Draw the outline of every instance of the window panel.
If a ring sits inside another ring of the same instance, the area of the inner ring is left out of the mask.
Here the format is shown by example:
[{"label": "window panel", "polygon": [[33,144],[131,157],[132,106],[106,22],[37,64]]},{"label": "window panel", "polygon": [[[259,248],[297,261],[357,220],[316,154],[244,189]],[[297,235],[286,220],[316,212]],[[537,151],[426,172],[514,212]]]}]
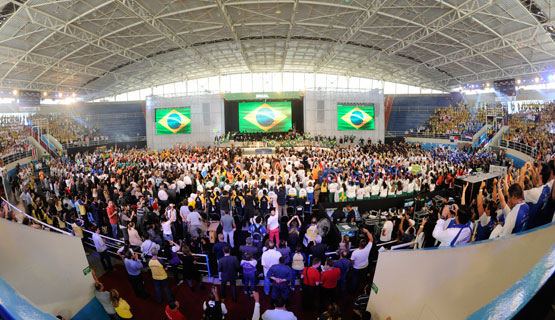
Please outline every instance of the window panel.
[{"label": "window panel", "polygon": [[293,73],[283,73],[283,91],[294,91],[294,77]]},{"label": "window panel", "polygon": [[356,77],[350,77],[348,80],[348,88],[353,89],[359,89],[360,87],[360,78]]},{"label": "window panel", "polygon": [[372,89],[372,79],[362,78],[360,78],[360,89],[364,89],[369,90],[367,89]]},{"label": "window panel", "polygon": [[209,88],[209,83],[208,78],[202,78],[197,80],[197,88],[198,92],[203,92]]},{"label": "window panel", "polygon": [[279,92],[283,91],[282,86],[282,80],[281,73],[273,73],[272,76],[272,84],[273,86],[272,91]]},{"label": "window panel", "polygon": [[163,90],[163,86],[158,86],[153,88],[153,95],[162,95],[164,94]]},{"label": "window panel", "polygon": [[187,90],[186,86],[186,82],[184,81],[179,82],[175,83],[175,92],[181,94],[186,94]]},{"label": "window panel", "polygon": [[174,94],[175,92],[175,87],[174,83],[170,83],[172,84],[167,84],[163,86],[164,88],[164,94]]},{"label": "window panel", "polygon": [[313,73],[306,73],[305,76],[305,89],[311,88],[315,88],[317,87],[315,81],[315,74]]},{"label": "window panel", "polygon": [[252,80],[253,86],[252,84],[253,90],[253,92],[264,92],[264,80],[263,75],[259,73],[256,73],[252,75]]},{"label": "window panel", "polygon": [[336,89],[337,87],[337,76],[335,75],[326,75],[326,88],[332,89]]},{"label": "window panel", "polygon": [[348,88],[348,81],[347,77],[343,76],[338,76],[337,79],[337,88]]},{"label": "window panel", "polygon": [[230,78],[230,88],[231,92],[242,92],[241,89],[241,75],[239,74],[235,74],[237,75],[231,75]]},{"label": "window panel", "polygon": [[318,88],[326,88],[327,84],[326,79],[326,75],[324,74],[316,74],[315,81],[315,87]]},{"label": "window panel", "polygon": [[250,74],[243,74],[241,77],[242,88],[242,92],[251,92],[253,91],[252,86],[252,75]]},{"label": "window panel", "polygon": [[305,74],[303,73],[294,73],[293,86],[293,88],[296,92],[297,90],[299,91],[303,90],[306,88],[305,83]]},{"label": "window panel", "polygon": [[420,94],[420,88],[418,87],[413,86],[409,86],[409,94]]},{"label": "window panel", "polygon": [[231,92],[230,83],[230,77],[226,75],[227,76],[221,76],[220,79],[220,88],[221,92]]},{"label": "window panel", "polygon": [[140,97],[140,91],[138,90],[130,92],[127,94],[129,102],[130,101],[141,100]]},{"label": "window panel", "polygon": [[196,79],[194,80],[188,80],[187,83],[187,92],[190,93],[196,93],[198,90],[197,81]]},{"label": "window panel", "polygon": [[402,84],[396,84],[396,94],[408,94],[408,85]]},{"label": "window panel", "polygon": [[262,75],[263,77],[263,92],[269,92],[273,91],[272,80],[272,75],[267,73],[266,73]]},{"label": "window panel", "polygon": [[396,84],[391,82],[385,82],[384,85],[384,94],[395,94],[396,90]]},{"label": "window panel", "polygon": [[208,90],[212,92],[219,92],[220,90],[219,81],[219,77],[210,77],[209,80],[208,86]]}]

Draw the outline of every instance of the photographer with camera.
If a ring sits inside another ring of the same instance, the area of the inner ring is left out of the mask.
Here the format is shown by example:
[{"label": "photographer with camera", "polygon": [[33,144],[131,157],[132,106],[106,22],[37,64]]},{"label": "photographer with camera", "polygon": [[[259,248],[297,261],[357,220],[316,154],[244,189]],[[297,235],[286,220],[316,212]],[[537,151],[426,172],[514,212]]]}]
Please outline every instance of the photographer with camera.
[{"label": "photographer with camera", "polygon": [[438,213],[438,219],[432,234],[434,238],[440,242],[440,247],[451,246],[455,246],[459,244],[466,243],[471,240],[472,231],[470,219],[470,211],[468,207],[459,207],[455,214],[454,223],[449,223],[447,217],[449,213],[453,214],[455,210],[447,210],[443,210],[441,214]]}]

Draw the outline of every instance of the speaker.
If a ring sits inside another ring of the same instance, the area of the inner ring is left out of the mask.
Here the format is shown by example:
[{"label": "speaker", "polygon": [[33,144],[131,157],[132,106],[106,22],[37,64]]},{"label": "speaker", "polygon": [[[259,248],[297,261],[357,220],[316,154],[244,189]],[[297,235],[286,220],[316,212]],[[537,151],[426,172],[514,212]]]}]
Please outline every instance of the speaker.
[{"label": "speaker", "polygon": [[210,125],[210,104],[208,103],[202,103],[203,119],[203,124],[206,125]]},{"label": "speaker", "polygon": [[316,121],[319,123],[323,123],[325,120],[325,105],[324,100],[318,100],[317,103],[317,109],[316,114],[317,112],[317,117]]}]

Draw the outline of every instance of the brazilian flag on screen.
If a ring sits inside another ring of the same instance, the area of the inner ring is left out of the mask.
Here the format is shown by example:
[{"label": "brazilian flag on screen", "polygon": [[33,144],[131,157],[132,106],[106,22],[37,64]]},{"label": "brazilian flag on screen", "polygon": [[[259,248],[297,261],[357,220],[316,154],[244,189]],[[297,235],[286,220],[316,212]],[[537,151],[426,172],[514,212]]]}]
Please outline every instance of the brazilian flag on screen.
[{"label": "brazilian flag on screen", "polygon": [[338,130],[375,130],[374,106],[365,106],[357,105],[359,106],[347,105],[338,105]]},{"label": "brazilian flag on screen", "polygon": [[171,108],[157,109],[155,110],[156,132],[158,135],[173,134],[191,134],[191,120],[191,116],[190,107],[184,107],[182,108]]},{"label": "brazilian flag on screen", "polygon": [[289,131],[292,125],[291,108],[291,101],[273,101],[271,102],[247,102],[239,103],[239,130],[243,132],[284,132]]}]

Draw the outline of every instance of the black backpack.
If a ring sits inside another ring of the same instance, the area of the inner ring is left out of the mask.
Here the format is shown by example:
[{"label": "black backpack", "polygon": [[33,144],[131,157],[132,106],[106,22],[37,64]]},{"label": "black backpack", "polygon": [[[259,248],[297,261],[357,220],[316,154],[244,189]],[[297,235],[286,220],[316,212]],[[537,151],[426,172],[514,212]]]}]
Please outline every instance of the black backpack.
[{"label": "black backpack", "polygon": [[263,239],[261,231],[262,227],[262,225],[257,226],[256,224],[252,233],[253,244],[257,244],[262,242]]},{"label": "black backpack", "polygon": [[209,305],[211,304],[209,303],[213,301],[209,301],[207,302],[206,303],[206,309],[204,315],[206,320],[221,320],[223,317],[222,309],[221,307],[221,303],[218,301],[214,301],[214,306]]}]

